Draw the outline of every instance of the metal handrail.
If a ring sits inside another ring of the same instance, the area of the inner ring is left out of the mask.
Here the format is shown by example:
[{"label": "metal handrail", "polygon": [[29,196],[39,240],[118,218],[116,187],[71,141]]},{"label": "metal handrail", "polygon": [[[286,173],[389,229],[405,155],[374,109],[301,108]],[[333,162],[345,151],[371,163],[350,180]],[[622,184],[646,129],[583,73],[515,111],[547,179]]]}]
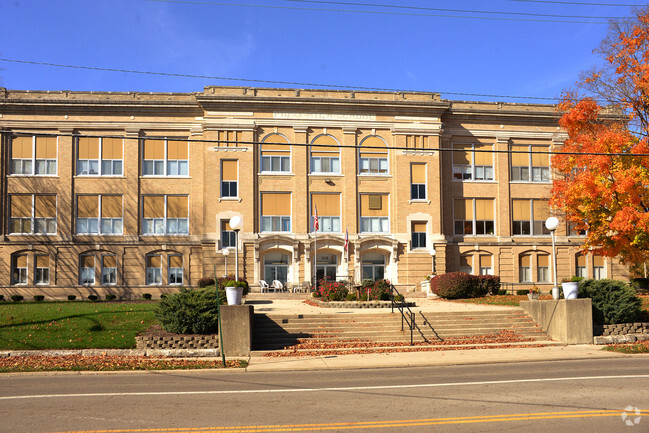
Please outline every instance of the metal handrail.
[{"label": "metal handrail", "polygon": [[[405,297],[402,296],[392,283],[390,285],[390,289],[391,309],[393,314],[394,312],[395,304],[401,315],[401,330],[404,331],[404,321],[407,323],[410,330],[410,334],[411,340],[410,344],[413,345],[414,343],[414,330],[416,326],[415,323],[415,314],[411,311],[409,307],[405,301]],[[394,300],[394,293],[395,291],[400,298],[404,300],[396,304]],[[408,311],[408,316],[406,316],[405,309],[409,310]]]}]

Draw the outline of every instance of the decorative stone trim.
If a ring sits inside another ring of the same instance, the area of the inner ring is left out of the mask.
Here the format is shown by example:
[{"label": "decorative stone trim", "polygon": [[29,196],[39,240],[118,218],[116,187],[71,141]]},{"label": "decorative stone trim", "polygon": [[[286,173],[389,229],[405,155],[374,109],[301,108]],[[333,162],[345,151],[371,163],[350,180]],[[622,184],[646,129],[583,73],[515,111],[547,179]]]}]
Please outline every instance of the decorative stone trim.
[{"label": "decorative stone trim", "polygon": [[219,349],[218,333],[208,335],[176,335],[172,336],[166,335],[146,335],[136,336],[136,349],[146,349],[159,350],[164,349],[181,350],[194,350]]}]

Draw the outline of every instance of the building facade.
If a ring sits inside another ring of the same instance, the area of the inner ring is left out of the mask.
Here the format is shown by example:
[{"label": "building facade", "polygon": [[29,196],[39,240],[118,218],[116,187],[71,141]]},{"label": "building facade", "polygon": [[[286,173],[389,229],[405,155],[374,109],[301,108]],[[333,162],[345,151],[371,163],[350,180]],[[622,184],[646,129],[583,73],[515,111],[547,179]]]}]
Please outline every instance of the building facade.
[{"label": "building facade", "polygon": [[[560,147],[565,137],[558,127],[554,106],[441,100],[438,94],[217,87],[206,87],[202,93],[135,93],[0,90],[0,108],[2,207],[0,251],[0,293],[43,294],[53,297],[110,293],[126,296],[173,291],[179,286],[194,287],[201,278],[237,271],[253,285],[276,279],[293,286],[305,286],[316,275],[351,281],[386,278],[402,289],[416,290],[427,275],[456,271],[499,275],[502,281],[523,289],[534,284],[547,291],[552,285],[551,238],[543,223],[551,213],[548,205],[551,183],[550,153]],[[558,280],[574,276],[628,278],[628,270],[615,261],[579,251],[584,238],[562,222],[557,231]],[[243,225],[237,236],[228,223],[233,216],[242,217]],[[312,230],[316,213],[320,230]]]}]

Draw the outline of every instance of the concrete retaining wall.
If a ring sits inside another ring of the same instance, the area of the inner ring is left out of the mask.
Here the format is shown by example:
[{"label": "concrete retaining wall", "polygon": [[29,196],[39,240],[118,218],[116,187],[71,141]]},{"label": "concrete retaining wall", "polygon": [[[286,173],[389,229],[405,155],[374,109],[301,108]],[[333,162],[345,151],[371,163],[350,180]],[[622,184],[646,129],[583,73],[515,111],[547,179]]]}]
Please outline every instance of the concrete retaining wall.
[{"label": "concrete retaining wall", "polygon": [[586,299],[523,301],[519,305],[528,313],[550,337],[559,341],[569,344],[593,344],[593,336],[592,306],[591,298]]}]

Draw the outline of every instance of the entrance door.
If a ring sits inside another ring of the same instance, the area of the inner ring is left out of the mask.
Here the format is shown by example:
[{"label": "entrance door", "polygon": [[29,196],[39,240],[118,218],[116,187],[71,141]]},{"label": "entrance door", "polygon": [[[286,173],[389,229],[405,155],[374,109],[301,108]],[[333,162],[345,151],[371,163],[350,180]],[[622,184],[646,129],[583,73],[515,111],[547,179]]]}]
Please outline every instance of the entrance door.
[{"label": "entrance door", "polygon": [[287,254],[277,253],[269,253],[264,256],[264,280],[269,284],[274,280],[278,280],[285,285],[287,281],[289,257]]},{"label": "entrance door", "polygon": [[317,256],[316,277],[318,281],[325,277],[326,277],[331,281],[336,281],[337,269],[338,264],[336,255],[329,253],[318,253]]},{"label": "entrance door", "polygon": [[384,279],[385,271],[385,256],[375,253],[368,253],[362,256],[362,279],[379,280]]}]

